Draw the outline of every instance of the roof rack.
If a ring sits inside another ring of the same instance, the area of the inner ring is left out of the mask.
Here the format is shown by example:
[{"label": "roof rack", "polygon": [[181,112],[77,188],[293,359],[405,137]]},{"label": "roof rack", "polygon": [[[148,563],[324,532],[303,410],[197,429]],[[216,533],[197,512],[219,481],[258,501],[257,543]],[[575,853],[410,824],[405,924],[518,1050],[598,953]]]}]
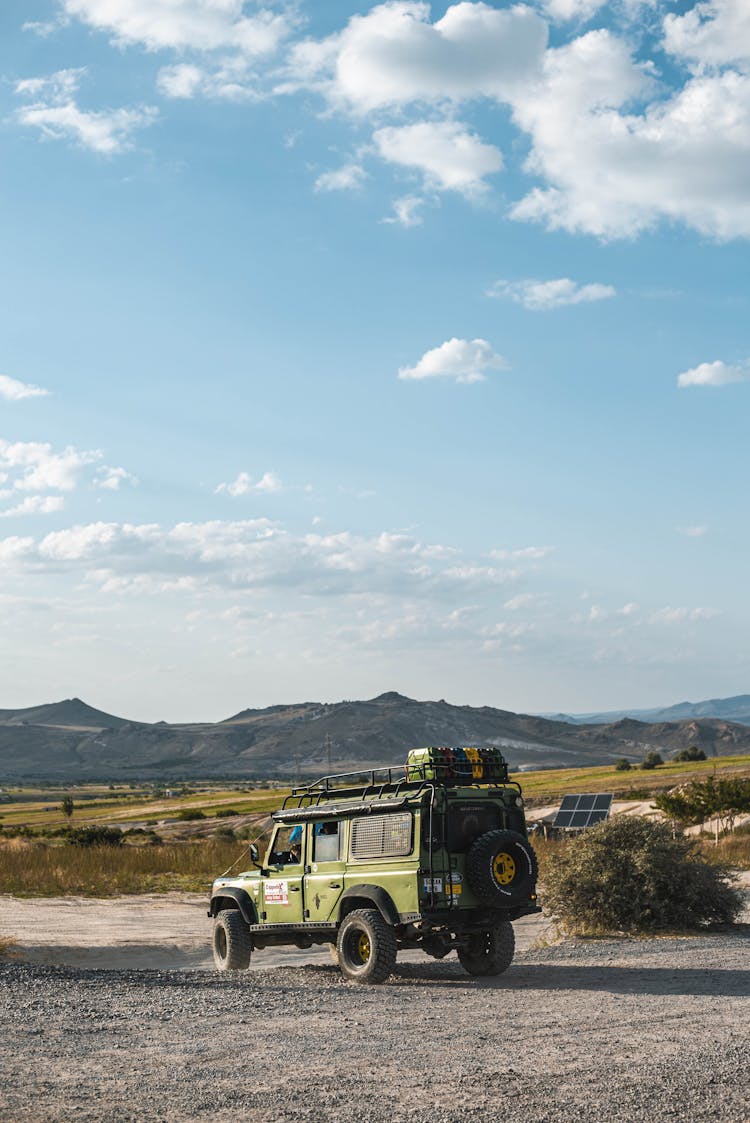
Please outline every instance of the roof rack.
[{"label": "roof rack", "polygon": [[[386,797],[397,798],[402,796],[417,800],[425,790],[433,790],[437,787],[514,787],[521,793],[520,783],[499,777],[475,778],[469,770],[466,775],[458,774],[447,766],[426,762],[415,763],[411,762],[406,765],[385,766],[327,775],[308,783],[294,786],[283,802],[280,815],[290,806],[299,809],[313,809],[334,799],[338,801],[355,798],[363,801],[367,799],[381,801]],[[359,784],[353,781],[360,777]]]}]

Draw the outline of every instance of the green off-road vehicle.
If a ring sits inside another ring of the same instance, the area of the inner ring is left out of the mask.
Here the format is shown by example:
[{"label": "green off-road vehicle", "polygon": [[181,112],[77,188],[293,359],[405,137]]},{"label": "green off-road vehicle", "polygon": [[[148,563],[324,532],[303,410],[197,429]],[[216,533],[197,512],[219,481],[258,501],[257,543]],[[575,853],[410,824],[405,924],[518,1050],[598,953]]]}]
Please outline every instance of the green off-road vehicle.
[{"label": "green off-road vehicle", "polygon": [[273,815],[274,827],[263,862],[254,843],[249,850],[254,869],[213,882],[209,915],[214,918],[214,961],[220,970],[247,969],[253,953],[271,946],[329,944],[345,977],[360,983],[380,983],[393,972],[398,949],[417,948],[438,959],[456,949],[461,965],[472,975],[497,975],[511,966],[514,950],[513,920],[540,911],[536,897],[537,862],[527,836],[521,787],[508,779],[507,766],[497,750],[429,749],[410,752],[406,767],[388,768],[328,777],[295,789]]}]

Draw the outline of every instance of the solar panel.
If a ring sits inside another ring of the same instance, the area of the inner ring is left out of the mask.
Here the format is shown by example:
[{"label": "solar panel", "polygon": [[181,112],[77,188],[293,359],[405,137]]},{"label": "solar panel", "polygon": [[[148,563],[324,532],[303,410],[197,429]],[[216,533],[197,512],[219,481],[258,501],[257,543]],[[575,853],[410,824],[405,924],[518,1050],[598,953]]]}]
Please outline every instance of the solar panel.
[{"label": "solar panel", "polygon": [[563,798],[552,825],[553,828],[571,829],[583,829],[609,818],[613,798],[613,794],[591,794],[581,793],[576,795],[568,795]]}]

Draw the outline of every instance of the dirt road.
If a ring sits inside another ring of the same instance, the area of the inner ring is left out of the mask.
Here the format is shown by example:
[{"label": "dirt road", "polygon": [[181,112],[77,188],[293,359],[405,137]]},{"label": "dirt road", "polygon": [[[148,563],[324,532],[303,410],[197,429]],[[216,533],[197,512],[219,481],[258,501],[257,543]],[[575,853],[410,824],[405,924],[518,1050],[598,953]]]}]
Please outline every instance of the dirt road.
[{"label": "dirt road", "polygon": [[545,1123],[629,1123],[647,1121],[743,1123],[750,1118],[750,923],[726,933],[682,939],[582,941],[532,947],[545,930],[535,917],[516,925],[519,952],[510,971],[496,979],[478,980],[465,975],[454,957],[438,963],[413,953],[402,958],[388,984],[373,989],[346,983],[325,952],[278,949],[257,954],[249,971],[226,976],[211,970],[205,897],[176,894],[100,901],[0,899],[0,934],[21,937],[23,958],[0,964],[0,1118],[5,1123],[171,1123],[200,1120],[264,1123]]},{"label": "dirt road", "polygon": [[232,977],[209,971],[102,971],[20,964],[0,964],[0,1117],[7,1123],[74,1120],[78,1123],[203,1120],[263,1123],[499,1123],[608,1123],[654,1121],[738,1123],[750,1118],[750,929],[730,934],[679,940],[578,942],[522,953],[507,973],[495,980],[471,980],[454,961],[401,964],[388,984],[373,989],[345,983],[333,964],[252,969]]},{"label": "dirt road", "polygon": [[[210,947],[212,921],[207,918],[207,897],[202,894],[169,893],[104,899],[81,898],[15,898],[0,895],[0,937],[12,937],[18,941],[19,954],[25,961],[43,964],[93,968],[179,970],[214,969]],[[254,962],[261,967],[288,965],[328,964],[331,958],[326,948],[306,950],[270,948],[258,953]],[[548,922],[537,916],[523,919],[514,925],[518,950],[524,950],[540,940],[548,928]],[[429,959],[419,952],[409,952],[406,959],[417,962]]]}]

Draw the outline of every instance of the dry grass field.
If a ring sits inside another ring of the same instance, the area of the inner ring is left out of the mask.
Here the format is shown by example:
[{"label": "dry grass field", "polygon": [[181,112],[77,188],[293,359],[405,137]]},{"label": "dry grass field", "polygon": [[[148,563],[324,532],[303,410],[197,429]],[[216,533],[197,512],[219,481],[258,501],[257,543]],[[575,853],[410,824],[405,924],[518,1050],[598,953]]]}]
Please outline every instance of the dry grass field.
[{"label": "dry grass field", "polygon": [[[0,805],[0,893],[22,896],[107,896],[175,890],[204,892],[213,877],[243,857],[248,842],[232,838],[232,830],[252,828],[253,837],[266,827],[269,813],[281,804],[289,789],[235,787],[215,784],[168,797],[149,788],[111,790],[107,785],[5,791],[7,801]],[[750,757],[727,757],[704,762],[669,764],[647,771],[618,772],[612,767],[536,771],[516,775],[531,806],[554,802],[567,793],[577,791],[613,791],[621,799],[647,799],[658,791],[714,773],[750,777]],[[53,832],[65,827],[109,826],[122,828],[145,827],[158,845],[146,845],[146,836],[129,836],[123,846],[71,846]],[[725,862],[736,869],[750,869],[750,832],[740,830],[720,840],[718,848],[708,836],[700,842],[708,860]],[[535,838],[542,869],[564,843]],[[66,794],[74,800],[73,816],[66,818],[60,804]],[[201,814],[195,821],[183,817],[192,813]]]}]

